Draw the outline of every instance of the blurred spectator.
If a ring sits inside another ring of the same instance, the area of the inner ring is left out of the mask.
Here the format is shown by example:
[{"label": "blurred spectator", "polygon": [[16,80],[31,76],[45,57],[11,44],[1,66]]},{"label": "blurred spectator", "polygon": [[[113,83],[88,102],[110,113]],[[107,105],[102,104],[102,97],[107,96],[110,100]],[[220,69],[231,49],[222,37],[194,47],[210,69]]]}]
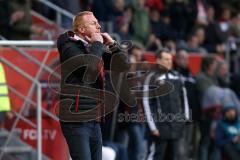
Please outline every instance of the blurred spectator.
[{"label": "blurred spectator", "polygon": [[159,40],[161,39],[163,41],[171,39],[175,39],[177,38],[177,34],[176,31],[174,31],[170,24],[171,22],[171,20],[168,11],[162,11],[160,16],[159,12],[156,9],[152,8],[154,9],[150,9],[150,15],[151,33],[154,34]]},{"label": "blurred spectator", "polygon": [[160,19],[160,15],[158,10],[154,8],[150,8],[149,15],[151,27],[151,33],[152,33],[159,38],[161,37],[161,32]]},{"label": "blurred spectator", "polygon": [[223,116],[223,118],[222,120],[218,122],[216,132],[216,142],[219,146],[221,149],[223,156],[230,160],[238,160],[240,156],[240,123],[237,111],[235,107],[236,106],[227,106],[229,107],[225,107],[222,112]]},{"label": "blurred spectator", "polygon": [[215,16],[215,11],[213,7],[212,6],[208,6],[207,10],[208,24],[205,31],[206,31],[205,46],[208,51],[208,52],[213,53],[224,53],[225,50],[224,39],[222,38],[220,26],[217,23],[214,18]]},{"label": "blurred spectator", "polygon": [[149,39],[149,41],[147,45],[147,50],[149,51],[153,51],[154,52],[161,48],[162,46],[160,39],[157,38],[154,34],[150,34]]},{"label": "blurred spectator", "polygon": [[[145,157],[146,153],[145,132],[145,123],[143,122],[144,114],[143,107],[141,101],[137,100],[136,106],[130,106],[126,104],[122,101],[120,101],[119,108],[121,113],[125,115],[125,117],[130,117],[127,121],[127,119],[122,123],[118,125],[121,127],[121,130],[118,130],[118,140],[122,142],[123,142],[127,141],[125,136],[124,135],[124,131],[129,136],[128,145],[129,160],[143,160]],[[144,47],[139,43],[133,43],[133,45],[129,51],[129,59],[130,63],[134,64],[135,63],[139,63],[143,61]],[[132,68],[131,72],[132,73],[127,76],[134,77],[138,77],[142,76],[140,71],[136,71],[136,68]],[[140,86],[140,82],[136,82],[136,86]]]},{"label": "blurred spectator", "polygon": [[228,68],[228,64],[225,62],[227,61],[221,60],[219,61],[218,61],[216,69],[216,76],[218,83],[219,86],[223,88],[229,87],[230,82],[229,81],[230,75],[228,71],[229,71]]},{"label": "blurred spectator", "polygon": [[178,36],[177,38],[180,39],[185,38],[186,33],[188,29],[188,23],[189,25],[188,18],[188,11],[186,3],[182,0],[175,0],[170,4],[169,8],[169,12],[171,21],[171,25],[176,32],[177,32]]},{"label": "blurred spectator", "polygon": [[111,12],[109,13],[110,15],[110,20],[114,20],[116,18],[123,16],[125,7],[125,0],[114,0],[114,1]]},{"label": "blurred spectator", "polygon": [[[149,41],[147,45],[147,49],[154,52],[161,48],[162,48],[162,44],[161,40],[165,41],[176,38],[175,32],[170,26],[170,18],[166,12],[164,14],[162,11],[162,17],[160,20],[160,15],[158,11],[154,8],[151,8],[150,11],[150,15],[151,33],[149,39]],[[172,47],[171,48],[172,50]]]},{"label": "blurred spectator", "polygon": [[129,51],[129,57],[130,63],[142,62],[143,60],[144,48],[142,44],[137,42],[133,42],[133,46],[132,47]]},{"label": "blurred spectator", "polygon": [[240,38],[240,12],[236,12],[238,13],[235,13],[235,16],[234,14],[231,21],[231,25],[230,29],[231,35],[235,38]]},{"label": "blurred spectator", "polygon": [[206,91],[204,95],[202,104],[203,108],[203,110],[205,113],[205,117],[210,118],[213,120],[218,120],[221,116],[220,111],[221,113],[221,109],[229,105],[231,105],[235,107],[239,112],[240,110],[240,104],[239,100],[236,95],[231,89],[227,88],[223,88],[218,86],[212,85]]},{"label": "blurred spectator", "polygon": [[207,11],[207,18],[208,24],[214,22],[215,16],[215,10],[213,6],[209,5],[208,4]]},{"label": "blurred spectator", "polygon": [[196,13],[195,17],[196,15],[195,19],[195,23],[199,25],[206,25],[208,23],[207,20],[207,4],[206,0],[192,0],[191,2],[191,6],[193,10],[196,9],[195,12],[196,12],[195,15]]},{"label": "blurred spectator", "polygon": [[1,35],[6,38],[8,39],[9,38],[10,26],[10,7],[9,2],[11,1],[7,0],[0,0],[0,26],[1,30],[0,28],[0,35]]},{"label": "blurred spectator", "polygon": [[198,37],[196,34],[192,33],[189,36],[188,34],[187,40],[186,42],[182,41],[178,44],[178,48],[181,49],[187,50],[186,51],[195,54],[193,53],[198,54],[207,54],[207,52],[204,48],[200,46],[201,44],[201,37]]},{"label": "blurred spectator", "polygon": [[175,41],[171,39],[167,39],[169,40],[165,40],[163,43],[163,46],[166,48],[168,48],[170,52],[174,55],[176,54],[177,46]]},{"label": "blurred spectator", "polygon": [[175,70],[179,72],[182,80],[186,88],[188,101],[190,110],[190,119],[193,120],[192,124],[187,125],[184,134],[184,136],[181,142],[181,146],[185,146],[181,149],[182,158],[186,160],[188,156],[195,157],[197,153],[197,123],[200,119],[199,114],[201,112],[200,103],[198,98],[198,94],[195,80],[193,77],[189,68],[189,54],[184,50],[179,50],[176,55],[175,68]]},{"label": "blurred spectator", "polygon": [[220,33],[222,37],[222,40],[225,42],[228,38],[230,31],[229,33],[230,26],[231,10],[231,9],[228,5],[224,4],[223,3],[221,10],[222,11],[218,13],[220,14],[217,22],[220,28],[221,33]]},{"label": "blurred spectator", "polygon": [[[144,91],[149,91],[152,82],[165,81],[172,84],[175,87],[172,91],[164,95],[155,98],[147,96],[143,100],[144,108],[146,115],[146,117],[150,131],[150,143],[151,145],[150,150],[149,159],[159,160],[170,159],[174,160],[177,159],[182,159],[179,157],[180,151],[180,140],[182,137],[185,126],[184,125],[186,121],[189,117],[189,113],[187,111],[188,103],[186,93],[184,95],[184,90],[186,91],[179,75],[173,71],[172,60],[172,54],[165,50],[160,50],[157,54],[157,62],[160,66],[151,72],[147,77],[144,84]],[[169,72],[162,75],[161,66],[167,68]]]},{"label": "blurred spectator", "polygon": [[218,86],[214,85],[211,86],[205,91],[203,99],[203,103],[202,106],[206,116],[206,118],[208,114],[209,118],[216,119],[220,117],[220,112],[221,108],[226,106],[227,105],[231,104],[234,106],[240,111],[240,103],[236,95],[232,90],[228,88],[229,86],[229,76],[228,67],[227,63],[223,60],[219,60],[217,63],[215,74]]},{"label": "blurred spectator", "polygon": [[145,4],[146,0],[133,0],[132,3],[133,13],[132,24],[133,34],[133,38],[134,40],[139,42],[143,44],[147,44],[149,36],[150,30],[150,21],[148,15],[147,8],[146,10]]},{"label": "blurred spectator", "polygon": [[10,15],[11,13],[10,22],[10,26],[9,39],[18,40],[30,39],[31,32],[32,33],[33,33],[41,35],[45,33],[43,28],[40,27],[32,24],[32,20],[30,12],[31,10],[31,1],[29,0],[13,0],[9,2],[10,8]]},{"label": "blurred spectator", "polygon": [[199,43],[199,44],[202,48],[203,46],[203,44],[205,40],[205,32],[204,27],[200,26],[195,26],[193,29],[194,36],[195,34],[198,39]]},{"label": "blurred spectator", "polygon": [[[201,64],[201,72],[196,76],[197,88],[201,107],[203,107],[203,99],[206,91],[213,85],[217,85],[217,81],[215,77],[215,72],[217,65],[216,57],[214,56],[205,56],[207,57],[203,57]],[[211,156],[215,158],[217,157],[214,153],[209,150],[210,146],[214,146],[210,135],[212,123],[212,117],[208,117],[208,110],[203,110],[206,112],[202,113],[199,113],[201,118],[200,121],[200,131],[201,135],[199,147],[199,160],[207,160],[209,156]]]},{"label": "blurred spectator", "polygon": [[[227,105],[225,104],[230,104],[230,103],[234,105],[240,113],[240,103],[239,98],[238,98],[236,93],[231,89],[229,88],[231,83],[230,82],[230,75],[227,62],[224,60],[219,60],[217,64],[216,73],[216,77],[218,82],[218,86],[222,88],[223,90],[223,94],[222,92],[223,98],[221,98],[221,102],[223,107]],[[237,88],[237,85],[234,87]]]},{"label": "blurred spectator", "polygon": [[[132,160],[143,160],[145,156],[146,150],[145,137],[144,139],[145,133],[145,124],[143,121],[142,122],[144,113],[142,104],[140,100],[137,100],[137,102],[136,106],[133,107],[129,106],[126,109],[126,114],[127,112],[131,115],[135,114],[137,116],[137,120],[135,120],[133,119],[130,123],[126,124],[128,125],[127,127],[129,138],[129,145],[128,143],[129,151],[129,159]],[[129,51],[130,55],[130,59],[129,57],[131,63],[139,63],[143,61],[144,47],[140,44],[135,43]],[[133,76],[137,76],[135,77],[141,76],[141,72],[139,71],[135,72]],[[136,86],[137,85],[138,86],[140,82],[137,82]]]},{"label": "blurred spectator", "polygon": [[175,70],[179,72],[182,77],[184,83],[187,90],[188,96],[188,100],[192,115],[192,117],[194,121],[198,121],[200,119],[199,115],[200,109],[200,107],[197,90],[196,81],[193,77],[193,76],[189,68],[189,54],[184,50],[179,50],[176,55],[176,57]]},{"label": "blurred spectator", "polygon": [[199,47],[201,53],[206,54],[207,52],[205,48],[204,49],[205,45],[205,28],[202,26],[195,26],[193,29],[193,34],[197,37],[199,45],[200,49]]},{"label": "blurred spectator", "polygon": [[213,85],[217,85],[217,81],[215,77],[215,73],[217,65],[217,62],[215,56],[204,56],[201,63],[201,69],[200,73],[196,76],[197,88],[199,94],[199,98],[201,102],[205,91],[211,86]]},{"label": "blurred spectator", "polygon": [[125,17],[127,22],[130,23],[132,21],[133,13],[132,7],[130,5],[125,7],[124,16]]},{"label": "blurred spectator", "polygon": [[119,37],[120,35],[121,40],[131,40],[131,36],[129,32],[129,25],[130,25],[125,16],[121,16],[123,17],[118,17],[115,21],[115,32],[118,33]]}]

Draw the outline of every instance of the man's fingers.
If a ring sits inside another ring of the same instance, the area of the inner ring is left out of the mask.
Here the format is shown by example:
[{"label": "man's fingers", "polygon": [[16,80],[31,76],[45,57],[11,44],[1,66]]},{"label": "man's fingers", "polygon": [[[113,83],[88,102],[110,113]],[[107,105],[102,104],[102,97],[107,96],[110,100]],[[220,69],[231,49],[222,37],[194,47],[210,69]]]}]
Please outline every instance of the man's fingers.
[{"label": "man's fingers", "polygon": [[101,33],[101,34],[104,39],[104,43],[108,45],[109,43],[113,43],[114,41],[111,36],[107,33],[105,32],[106,33]]},{"label": "man's fingers", "polygon": [[107,36],[109,34],[105,32],[100,34],[103,36]]},{"label": "man's fingers", "polygon": [[85,39],[90,43],[91,42],[91,38],[87,36],[85,36]]}]

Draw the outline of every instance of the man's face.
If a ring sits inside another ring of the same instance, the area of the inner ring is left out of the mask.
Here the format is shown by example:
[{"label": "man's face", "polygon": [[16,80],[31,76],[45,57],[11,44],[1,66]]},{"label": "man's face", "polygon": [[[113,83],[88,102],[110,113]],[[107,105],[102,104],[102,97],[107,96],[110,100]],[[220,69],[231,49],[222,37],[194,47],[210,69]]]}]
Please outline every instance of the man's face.
[{"label": "man's face", "polygon": [[187,68],[189,63],[189,56],[187,52],[183,50],[181,50],[180,52],[179,50],[179,54],[178,52],[179,56],[177,56],[176,62],[178,66],[182,67],[183,68]]},{"label": "man's face", "polygon": [[157,62],[158,63],[165,67],[169,70],[173,69],[172,68],[172,62],[173,64],[172,59],[172,55],[170,53],[164,52],[163,51],[162,56],[160,60],[158,57]]},{"label": "man's face", "polygon": [[227,120],[231,120],[230,121],[235,119],[237,115],[236,110],[234,109],[229,109],[225,114],[225,118],[226,116]]},{"label": "man's face", "polygon": [[132,56],[135,58],[136,62],[140,62],[142,59],[143,54],[143,50],[136,48],[132,50]]},{"label": "man's face", "polygon": [[219,70],[219,74],[224,77],[226,77],[228,74],[228,65],[227,64],[223,64]]},{"label": "man's face", "polygon": [[115,0],[115,1],[114,5],[117,10],[120,11],[124,10],[125,2],[124,0]]},{"label": "man's face", "polygon": [[98,21],[93,14],[87,14],[89,15],[84,15],[83,18],[83,22],[79,27],[79,31],[81,35],[91,37],[91,34],[94,33],[101,33],[101,27],[98,22]]},{"label": "man's face", "polygon": [[217,67],[217,62],[215,59],[212,64],[209,66],[208,73],[210,75],[214,75],[215,72]]},{"label": "man's face", "polygon": [[196,33],[196,37],[197,37],[200,44],[202,44],[204,42],[205,38],[205,33],[204,29],[200,28],[201,29],[198,29]]},{"label": "man's face", "polygon": [[192,36],[190,40],[188,42],[189,47],[194,48],[198,48],[199,46],[199,40],[197,36]]}]

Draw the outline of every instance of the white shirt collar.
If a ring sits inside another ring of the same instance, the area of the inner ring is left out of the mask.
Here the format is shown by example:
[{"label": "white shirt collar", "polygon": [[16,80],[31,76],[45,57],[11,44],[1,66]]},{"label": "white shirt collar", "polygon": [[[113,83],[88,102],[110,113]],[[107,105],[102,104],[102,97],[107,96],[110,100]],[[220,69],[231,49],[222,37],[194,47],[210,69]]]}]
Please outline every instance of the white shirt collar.
[{"label": "white shirt collar", "polygon": [[85,44],[83,45],[88,45],[89,43],[85,40],[78,36],[79,35],[74,34],[74,37],[73,38],[78,41],[80,40],[81,41]]}]

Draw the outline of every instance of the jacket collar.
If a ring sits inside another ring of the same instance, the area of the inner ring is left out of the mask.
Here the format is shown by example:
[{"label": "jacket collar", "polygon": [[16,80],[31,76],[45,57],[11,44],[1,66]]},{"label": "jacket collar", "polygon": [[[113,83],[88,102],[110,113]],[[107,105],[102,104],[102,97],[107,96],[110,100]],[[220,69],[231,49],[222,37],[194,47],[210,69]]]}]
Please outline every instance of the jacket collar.
[{"label": "jacket collar", "polygon": [[84,46],[88,46],[90,44],[85,40],[81,38],[81,37],[77,35],[73,32],[72,31],[68,31],[67,33],[69,37],[72,41],[79,41],[83,42]]}]

